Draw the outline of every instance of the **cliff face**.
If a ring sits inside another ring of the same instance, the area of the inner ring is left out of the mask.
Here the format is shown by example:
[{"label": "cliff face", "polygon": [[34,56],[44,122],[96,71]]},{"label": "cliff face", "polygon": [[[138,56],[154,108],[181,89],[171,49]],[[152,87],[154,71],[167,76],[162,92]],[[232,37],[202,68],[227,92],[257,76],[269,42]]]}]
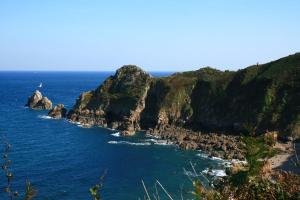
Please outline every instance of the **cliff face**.
[{"label": "cliff face", "polygon": [[135,130],[155,128],[160,129],[171,126],[177,126],[201,131],[262,133],[267,130],[278,130],[282,134],[300,135],[300,53],[265,64],[252,66],[236,72],[221,71],[207,67],[196,71],[177,73],[168,77],[154,78],[136,66],[125,66],[119,69],[114,76],[110,77],[99,87],[95,90],[81,94],[74,107],[67,115],[70,120],[92,125],[98,125],[122,130],[124,134],[133,134]]},{"label": "cliff face", "polygon": [[78,98],[74,107],[68,114],[68,118],[73,121],[76,121],[85,124],[89,126],[93,125],[97,125],[121,130],[124,135],[132,135],[136,130],[140,130],[140,114],[145,106],[145,99],[150,85],[151,79],[150,75],[136,66],[128,65],[129,66],[124,66],[118,70],[115,75],[108,78],[104,81],[104,83],[95,90],[84,93]]}]

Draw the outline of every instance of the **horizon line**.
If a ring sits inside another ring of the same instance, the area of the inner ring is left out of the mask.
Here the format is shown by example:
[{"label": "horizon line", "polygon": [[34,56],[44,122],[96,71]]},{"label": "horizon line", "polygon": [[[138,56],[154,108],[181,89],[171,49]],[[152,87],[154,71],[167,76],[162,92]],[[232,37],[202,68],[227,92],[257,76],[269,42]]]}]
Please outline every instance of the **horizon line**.
[{"label": "horizon line", "polygon": [[[118,69],[114,70],[100,70],[102,71],[98,70],[7,70],[3,69],[5,70],[0,69],[0,73],[3,72],[102,72],[107,73],[116,72],[117,70]],[[155,70],[151,71],[145,70],[143,71],[150,72],[163,72],[168,73],[181,72],[185,72],[183,71],[163,71]]]},{"label": "horizon line", "polygon": [[[262,65],[279,60],[283,58],[284,58],[298,54],[300,54],[299,50],[295,52],[281,57],[272,59],[268,61],[262,62],[258,62],[250,64],[244,67],[238,68],[234,70],[228,69],[221,69],[218,67],[208,66],[210,65],[200,67],[196,69],[178,70],[170,71],[156,70],[150,71],[152,70],[146,70],[139,66],[139,65],[135,65],[142,69],[147,72],[164,72],[168,73],[173,72],[184,72],[195,71],[204,68],[208,67],[221,71],[230,71],[235,72],[239,70],[245,69],[252,66],[257,64]],[[114,70],[80,70],[82,69],[76,70],[70,70],[68,69],[60,70],[44,69],[46,70],[40,69],[36,69],[38,70],[32,69],[27,69],[29,70],[23,69],[1,69],[0,67],[0,72],[114,72],[118,70],[120,68],[126,65],[122,65],[121,67],[117,68]],[[134,65],[136,64],[125,64],[128,65]]]}]

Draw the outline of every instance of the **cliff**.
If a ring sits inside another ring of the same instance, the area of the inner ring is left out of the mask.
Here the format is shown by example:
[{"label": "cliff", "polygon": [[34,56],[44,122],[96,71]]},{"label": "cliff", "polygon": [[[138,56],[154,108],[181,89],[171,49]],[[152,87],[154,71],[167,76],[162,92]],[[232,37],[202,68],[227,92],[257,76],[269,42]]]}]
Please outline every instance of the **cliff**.
[{"label": "cliff", "polygon": [[127,65],[129,66],[124,66],[118,70],[115,75],[106,79],[102,85],[95,90],[84,93],[78,98],[74,107],[68,114],[68,118],[73,121],[77,121],[88,126],[95,125],[99,125],[99,126],[122,130],[122,133],[126,135],[132,135],[136,130],[140,130],[140,115],[145,107],[145,99],[150,86],[151,76],[136,66]]},{"label": "cliff", "polygon": [[235,133],[246,132],[250,134],[259,134],[269,130],[279,131],[281,135],[287,135],[300,136],[300,52],[263,65],[254,65],[238,71],[221,71],[207,67],[195,71],[176,73],[170,76],[157,78],[152,77],[141,69],[133,65],[124,66],[118,70],[115,75],[108,78],[95,90],[81,94],[72,110],[67,114],[70,120],[82,123],[90,126],[97,125],[121,130],[123,134],[133,134],[136,130],[161,129],[168,127],[182,127],[188,129],[210,132]]}]

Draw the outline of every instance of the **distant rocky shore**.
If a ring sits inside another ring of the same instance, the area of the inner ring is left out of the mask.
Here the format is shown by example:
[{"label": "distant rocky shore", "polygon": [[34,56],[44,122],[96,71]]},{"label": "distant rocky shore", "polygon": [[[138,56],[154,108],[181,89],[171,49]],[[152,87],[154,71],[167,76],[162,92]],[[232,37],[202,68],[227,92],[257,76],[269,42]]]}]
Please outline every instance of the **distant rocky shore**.
[{"label": "distant rocky shore", "polygon": [[241,140],[241,136],[227,135],[229,134],[206,133],[196,132],[186,129],[178,127],[173,127],[171,126],[166,128],[160,129],[150,129],[145,133],[147,134],[158,137],[162,139],[170,141],[175,144],[184,149],[189,150],[200,150],[206,152],[211,157],[216,157],[223,158],[228,160],[235,159],[241,160],[245,160],[245,153],[244,149],[245,145]]},{"label": "distant rocky shore", "polygon": [[122,135],[133,135],[136,131],[154,129],[158,127],[183,127],[190,130],[229,134],[262,134],[268,131],[278,131],[279,136],[292,136],[297,139],[300,135],[300,98],[299,94],[300,88],[300,52],[262,65],[254,65],[238,71],[222,71],[208,67],[193,71],[178,73],[164,77],[154,77],[135,65],[126,65],[118,69],[114,75],[109,77],[99,86],[94,90],[85,92],[80,95],[72,109],[68,112],[67,117],[71,121],[80,123],[86,126],[100,126],[119,130]]},{"label": "distant rocky shore", "polygon": [[47,98],[48,97],[43,96],[41,92],[38,90],[36,90],[28,99],[27,104],[24,106],[27,106],[32,109],[37,110],[51,110],[48,112],[48,116],[53,117],[51,118],[58,119],[65,118],[67,113],[67,109],[65,108],[63,104],[57,104],[56,106],[52,107],[52,101]]},{"label": "distant rocky shore", "polygon": [[208,67],[193,71],[178,73],[164,77],[154,77],[135,65],[126,65],[118,69],[114,75],[109,77],[99,86],[94,90],[85,92],[79,95],[73,108],[67,111],[61,103],[52,109],[52,103],[37,90],[28,100],[27,106],[34,109],[51,109],[49,116],[57,119],[65,117],[72,122],[79,123],[86,127],[99,126],[118,130],[123,135],[134,135],[136,131],[146,130],[148,134],[154,135],[173,142],[183,148],[207,151],[211,156],[222,157],[228,159],[244,159],[243,144],[238,134],[259,135],[271,131],[279,132],[278,138],[289,136],[296,138],[300,137],[300,84],[300,52],[263,65],[254,65],[238,71],[222,71]]}]

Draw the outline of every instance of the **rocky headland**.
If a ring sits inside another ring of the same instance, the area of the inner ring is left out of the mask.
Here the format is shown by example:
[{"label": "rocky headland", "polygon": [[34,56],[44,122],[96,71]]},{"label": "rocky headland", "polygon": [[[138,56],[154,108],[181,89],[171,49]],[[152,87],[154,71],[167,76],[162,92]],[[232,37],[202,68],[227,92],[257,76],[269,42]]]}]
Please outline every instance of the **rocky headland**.
[{"label": "rocky headland", "polygon": [[115,74],[109,77],[95,90],[85,92],[80,95],[72,109],[68,113],[63,104],[58,104],[52,110],[52,102],[37,90],[28,100],[27,106],[39,110],[45,109],[51,111],[47,114],[53,118],[59,119],[64,117],[73,122],[80,123],[85,127],[98,126],[119,130],[122,135],[132,135],[138,131],[145,130],[147,134],[171,141],[184,149],[193,149],[208,152],[211,156],[222,157],[228,159],[244,159],[243,143],[239,135],[260,135],[270,131],[277,132],[280,139],[290,137],[299,138],[300,134],[300,52],[266,64],[257,64],[238,71],[222,71],[208,67],[193,71],[178,73],[165,77],[153,77],[139,67],[132,65],[126,65],[117,70]]},{"label": "rocky headland", "polygon": [[242,145],[239,135],[244,134],[258,135],[270,131],[277,131],[280,137],[292,136],[296,138],[300,136],[300,52],[266,64],[257,64],[238,71],[222,71],[208,67],[193,71],[178,73],[165,77],[155,78],[135,65],[127,65],[120,68],[114,75],[109,77],[95,90],[82,93],[77,100],[73,108],[68,112],[67,117],[70,121],[78,122],[86,126],[100,126],[119,130],[122,135],[133,135],[136,131],[145,130],[150,134],[171,140],[186,149],[200,149],[225,158],[243,158]]},{"label": "rocky headland", "polygon": [[32,109],[39,110],[48,110],[52,109],[52,102],[46,97],[44,97],[40,91],[36,90],[28,99],[28,101],[26,105],[24,106],[27,106]]},{"label": "rocky headland", "polygon": [[131,66],[125,66],[117,70],[116,74],[106,79],[103,84],[93,91],[82,93],[77,100],[75,105],[71,111],[69,112],[67,117],[72,121],[79,122],[86,126],[93,126],[95,125],[120,130],[123,135],[132,135],[137,131],[141,130],[140,118],[141,114],[145,107],[145,102],[152,78],[150,75],[138,67],[129,65]]}]

